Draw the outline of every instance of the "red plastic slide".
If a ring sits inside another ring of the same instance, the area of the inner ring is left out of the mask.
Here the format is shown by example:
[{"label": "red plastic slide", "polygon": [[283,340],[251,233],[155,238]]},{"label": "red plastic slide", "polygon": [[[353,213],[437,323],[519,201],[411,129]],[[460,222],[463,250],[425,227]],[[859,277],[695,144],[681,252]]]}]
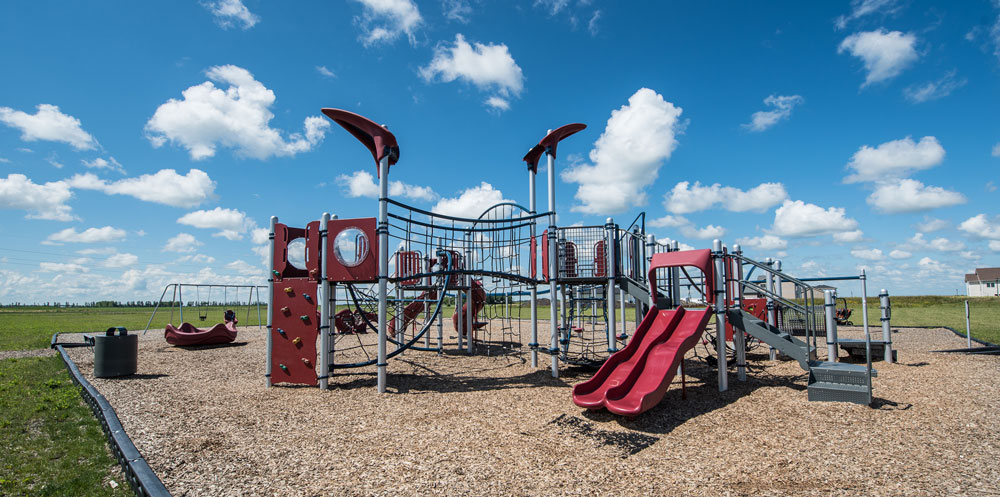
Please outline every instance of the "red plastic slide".
[{"label": "red plastic slide", "polygon": [[187,322],[182,323],[179,328],[167,323],[165,330],[165,338],[168,344],[179,346],[214,345],[230,343],[236,339],[237,333],[235,315],[231,320],[227,318],[226,322],[217,324],[209,329],[200,329]]},{"label": "red plastic slide", "polygon": [[593,378],[573,387],[573,401],[579,406],[594,410],[604,407],[613,413],[629,416],[635,416],[655,406],[664,396],[685,353],[697,343],[711,315],[710,309],[692,311],[681,308],[663,311],[653,307],[644,318],[628,346],[610,357]]},{"label": "red plastic slide", "polygon": [[[436,291],[432,289],[421,293],[414,302],[412,302],[404,308],[403,313],[402,325],[397,329],[404,330],[411,321],[417,316],[425,310],[425,300],[433,300],[437,298]],[[390,337],[396,337],[397,328],[396,323],[398,319],[394,317],[389,322],[387,332]]]},{"label": "red plastic slide", "polygon": [[[465,330],[477,330],[482,328],[488,323],[482,322],[474,322],[475,318],[484,306],[486,298],[486,294],[481,282],[476,280],[472,280],[472,295],[471,302],[473,306],[472,312],[473,322],[471,323],[466,322]],[[452,318],[454,328],[458,330],[458,325],[459,313],[463,316],[467,316],[468,303],[464,303],[461,313],[456,312]]]}]

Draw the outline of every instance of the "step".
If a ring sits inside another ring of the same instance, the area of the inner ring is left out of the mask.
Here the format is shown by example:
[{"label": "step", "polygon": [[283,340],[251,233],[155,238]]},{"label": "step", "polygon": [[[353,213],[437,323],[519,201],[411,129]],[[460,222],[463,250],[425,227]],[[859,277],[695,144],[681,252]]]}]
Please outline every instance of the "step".
[{"label": "step", "polygon": [[866,385],[855,385],[839,383],[823,382],[815,382],[808,385],[808,401],[815,401],[838,402],[850,402],[862,405],[869,405],[869,393]]},{"label": "step", "polygon": [[[865,340],[859,339],[839,339],[838,344],[841,349],[845,351],[851,356],[852,360],[857,360],[866,361],[866,345]],[[885,350],[886,342],[879,340],[871,340],[871,361],[883,361],[885,358]],[[893,358],[896,359],[896,351],[893,349]]]},{"label": "step", "polygon": [[[810,381],[821,382],[829,382],[862,385],[867,386],[868,380],[868,375],[866,365],[853,364],[840,362],[816,361],[810,362]],[[877,371],[873,367],[872,372],[872,377],[877,377]]]}]

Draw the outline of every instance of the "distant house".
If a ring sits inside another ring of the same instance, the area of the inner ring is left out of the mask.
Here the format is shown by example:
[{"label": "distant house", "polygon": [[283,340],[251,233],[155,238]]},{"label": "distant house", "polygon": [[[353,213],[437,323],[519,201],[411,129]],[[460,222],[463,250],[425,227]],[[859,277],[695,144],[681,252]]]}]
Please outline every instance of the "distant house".
[{"label": "distant house", "polygon": [[973,297],[990,296],[1000,296],[1000,268],[995,267],[993,268],[976,268],[974,273],[964,275],[967,291],[967,296]]}]

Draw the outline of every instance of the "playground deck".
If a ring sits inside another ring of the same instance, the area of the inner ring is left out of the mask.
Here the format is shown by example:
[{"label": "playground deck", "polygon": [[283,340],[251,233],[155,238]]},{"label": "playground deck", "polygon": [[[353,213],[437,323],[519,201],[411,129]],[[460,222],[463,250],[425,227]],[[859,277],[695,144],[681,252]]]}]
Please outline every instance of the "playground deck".
[{"label": "playground deck", "polygon": [[[876,363],[875,409],[846,403],[807,402],[805,374],[794,361],[767,361],[764,347],[748,355],[753,367],[745,384],[731,378],[728,392],[718,393],[715,372],[687,353],[687,399],[682,401],[679,377],[659,405],[634,420],[580,409],[571,400],[571,386],[589,378],[592,372],[563,369],[560,379],[552,379],[545,368],[531,369],[526,352],[469,356],[450,349],[445,355],[414,351],[389,362],[389,394],[376,394],[374,366],[332,378],[333,390],[280,386],[263,388],[264,332],[241,330],[235,345],[193,350],[171,347],[154,331],[140,338],[139,375],[121,379],[93,379],[91,349],[69,349],[73,360],[115,408],[128,434],[173,495],[710,495],[733,494],[778,495],[997,495],[1000,485],[1000,357],[929,353],[935,349],[964,347],[965,341],[946,330],[902,329],[893,338],[899,350],[899,364]],[[841,328],[841,336],[859,336],[857,328]]]}]

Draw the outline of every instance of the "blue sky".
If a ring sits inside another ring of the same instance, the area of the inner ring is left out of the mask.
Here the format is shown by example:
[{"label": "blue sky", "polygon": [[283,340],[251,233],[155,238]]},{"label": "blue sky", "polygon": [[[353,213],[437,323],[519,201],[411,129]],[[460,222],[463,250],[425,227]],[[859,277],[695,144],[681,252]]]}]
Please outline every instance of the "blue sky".
[{"label": "blue sky", "polygon": [[[466,215],[503,198],[527,205],[527,174],[520,157],[551,128],[575,121],[589,125],[558,148],[556,196],[560,225],[601,223],[608,216],[625,225],[643,210],[656,237],[702,249],[714,238],[743,245],[750,257],[780,257],[787,272],[801,277],[851,275],[867,267],[873,289],[885,287],[895,294],[955,294],[972,268],[1000,265],[1000,220],[997,210],[1000,158],[1000,5],[995,1],[947,3],[882,0],[839,2],[662,2],[433,0],[342,0],[289,2],[224,0],[162,2],[4,2],[0,8],[0,144],[0,302],[155,300],[167,282],[264,282],[263,231],[271,215],[298,227],[328,211],[343,218],[375,216],[374,165],[365,148],[319,113],[322,107],[346,108],[389,126],[400,142],[401,160],[391,171],[395,198],[419,207]],[[860,292],[843,284],[843,295]]]}]

